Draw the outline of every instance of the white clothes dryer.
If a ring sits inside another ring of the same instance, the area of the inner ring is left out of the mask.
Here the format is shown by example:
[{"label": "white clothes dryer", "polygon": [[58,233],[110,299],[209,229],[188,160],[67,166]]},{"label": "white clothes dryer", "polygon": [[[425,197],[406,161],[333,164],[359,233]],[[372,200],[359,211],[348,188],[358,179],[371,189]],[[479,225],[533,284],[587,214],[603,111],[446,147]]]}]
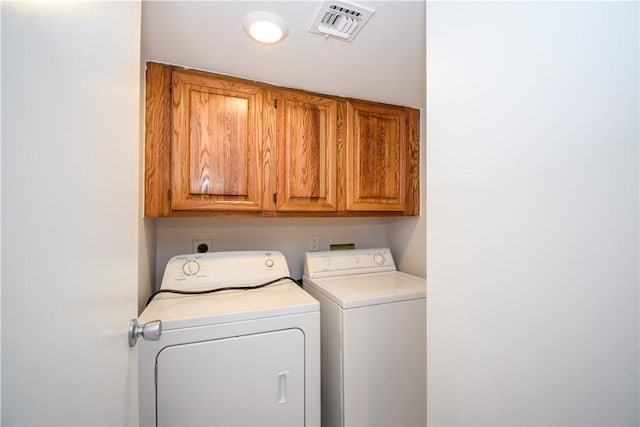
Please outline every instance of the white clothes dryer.
[{"label": "white clothes dryer", "polygon": [[[273,251],[248,251],[195,254],[173,257],[167,264],[159,293],[152,299],[138,319],[141,324],[158,319],[163,323],[159,341],[142,341],[139,345],[139,379],[140,424],[148,426],[320,426],[320,323],[318,302],[291,279],[279,279],[290,275],[286,261],[281,253]],[[260,284],[270,281],[276,282],[258,289],[244,290],[224,290],[214,293],[198,295],[182,295],[163,292],[169,289],[196,291]]]},{"label": "white clothes dryer", "polygon": [[321,303],[321,381],[322,425],[327,427],[344,426],[426,426],[426,280],[396,270],[390,248],[316,252],[310,252],[305,255],[303,287]]}]

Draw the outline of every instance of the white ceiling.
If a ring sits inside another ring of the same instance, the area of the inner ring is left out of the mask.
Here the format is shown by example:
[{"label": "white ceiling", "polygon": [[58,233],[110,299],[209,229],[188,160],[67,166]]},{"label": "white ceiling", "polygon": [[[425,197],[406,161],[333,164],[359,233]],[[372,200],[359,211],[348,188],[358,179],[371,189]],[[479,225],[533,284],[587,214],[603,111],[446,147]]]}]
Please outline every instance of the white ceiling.
[{"label": "white ceiling", "polygon": [[[142,8],[142,54],[144,59],[202,69],[314,92],[365,99],[420,108],[426,105],[426,92],[425,1],[354,1],[358,4],[375,9],[375,14],[352,42],[324,38],[307,31],[323,1],[299,0],[295,1],[144,1]],[[248,38],[243,31],[243,18],[248,12],[263,10],[278,14],[289,24],[289,36],[281,43],[274,46],[261,45]]]}]

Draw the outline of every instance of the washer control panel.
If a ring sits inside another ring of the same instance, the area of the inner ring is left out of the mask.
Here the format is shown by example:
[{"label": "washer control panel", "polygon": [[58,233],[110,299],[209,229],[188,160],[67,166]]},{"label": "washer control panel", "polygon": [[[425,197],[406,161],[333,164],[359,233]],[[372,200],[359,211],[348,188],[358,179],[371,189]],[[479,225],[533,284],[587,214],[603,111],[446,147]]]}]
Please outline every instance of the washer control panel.
[{"label": "washer control panel", "polygon": [[311,278],[329,277],[347,275],[369,273],[373,273],[396,270],[395,264],[389,248],[380,248],[376,249],[363,249],[330,251],[308,252],[305,255],[304,275]]},{"label": "washer control panel", "polygon": [[160,288],[184,290],[210,289],[231,286],[255,285],[289,275],[289,270],[284,255],[276,251],[237,251],[233,252],[219,252],[178,255],[171,258],[167,263]]}]

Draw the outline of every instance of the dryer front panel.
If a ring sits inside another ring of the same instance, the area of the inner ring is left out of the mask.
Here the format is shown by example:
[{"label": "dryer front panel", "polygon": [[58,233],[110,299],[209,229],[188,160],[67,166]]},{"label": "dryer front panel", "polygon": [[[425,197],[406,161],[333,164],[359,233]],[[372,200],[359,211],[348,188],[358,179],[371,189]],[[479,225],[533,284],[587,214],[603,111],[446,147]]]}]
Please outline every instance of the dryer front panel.
[{"label": "dryer front panel", "polygon": [[213,425],[236,426],[301,426],[305,424],[304,345],[304,333],[299,329],[289,329],[165,347],[158,355],[156,362],[156,410],[158,426],[194,426]]}]

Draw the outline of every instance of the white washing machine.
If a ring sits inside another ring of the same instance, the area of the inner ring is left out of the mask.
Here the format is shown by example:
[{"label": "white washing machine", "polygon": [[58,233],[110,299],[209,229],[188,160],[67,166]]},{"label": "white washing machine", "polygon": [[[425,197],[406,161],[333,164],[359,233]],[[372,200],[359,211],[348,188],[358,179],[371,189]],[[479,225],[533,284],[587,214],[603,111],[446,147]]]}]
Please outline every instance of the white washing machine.
[{"label": "white washing machine", "polygon": [[303,287],[321,302],[321,380],[322,426],[341,426],[426,426],[426,280],[397,271],[389,248],[317,252],[308,252],[305,257]]},{"label": "white washing machine", "polygon": [[[283,279],[262,288],[249,290],[226,290],[216,293],[197,295],[157,294],[137,319],[141,324],[159,319],[163,323],[159,341],[139,341],[139,393],[141,426],[320,426],[320,324],[319,303],[292,280]],[[176,256],[167,263],[160,290],[172,289],[198,291],[207,289],[260,284],[290,275],[284,255],[274,251],[224,252]]]}]

